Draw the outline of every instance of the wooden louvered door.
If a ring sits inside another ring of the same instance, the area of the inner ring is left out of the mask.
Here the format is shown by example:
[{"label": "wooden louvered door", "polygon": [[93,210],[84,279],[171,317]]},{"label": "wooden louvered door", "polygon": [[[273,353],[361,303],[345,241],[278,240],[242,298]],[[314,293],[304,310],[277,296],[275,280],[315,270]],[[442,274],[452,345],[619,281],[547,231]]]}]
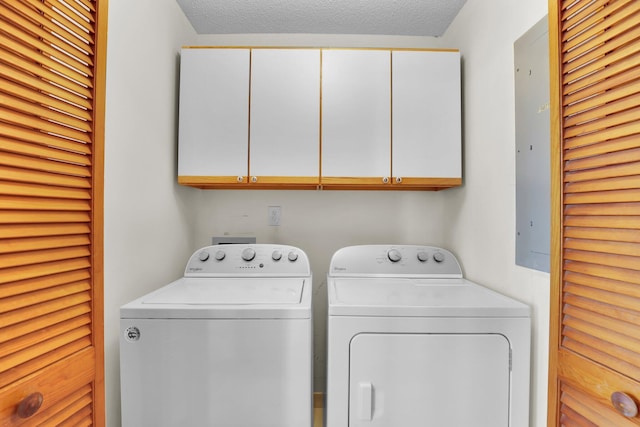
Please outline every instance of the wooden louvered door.
[{"label": "wooden louvered door", "polygon": [[86,0],[0,0],[0,426],[35,425],[104,425],[102,285],[102,207],[105,43],[106,31],[106,1]]},{"label": "wooden louvered door", "polygon": [[552,126],[553,210],[551,318],[549,403],[549,426],[639,426],[640,420],[633,409],[640,403],[640,3],[636,0],[549,0],[552,77]]}]

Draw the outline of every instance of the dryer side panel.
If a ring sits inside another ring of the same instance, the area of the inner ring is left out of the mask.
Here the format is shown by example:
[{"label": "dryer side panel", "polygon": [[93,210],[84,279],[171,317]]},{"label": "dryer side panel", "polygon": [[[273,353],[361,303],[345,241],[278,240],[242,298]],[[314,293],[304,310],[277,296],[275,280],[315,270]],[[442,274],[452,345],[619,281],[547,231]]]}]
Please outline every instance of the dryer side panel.
[{"label": "dryer side panel", "polygon": [[506,337],[499,334],[406,334],[362,333],[353,338],[350,346],[349,427],[402,426],[424,425],[437,426],[509,427],[510,371],[510,345]]}]

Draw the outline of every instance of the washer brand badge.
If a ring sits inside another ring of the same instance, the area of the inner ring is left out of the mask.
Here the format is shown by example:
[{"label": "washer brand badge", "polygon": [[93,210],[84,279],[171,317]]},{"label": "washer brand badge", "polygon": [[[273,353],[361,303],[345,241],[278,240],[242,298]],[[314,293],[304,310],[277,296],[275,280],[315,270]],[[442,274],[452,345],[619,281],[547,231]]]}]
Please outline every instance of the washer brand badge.
[{"label": "washer brand badge", "polygon": [[200,267],[191,267],[190,266],[189,271],[194,272],[201,271],[204,269]]},{"label": "washer brand badge", "polygon": [[140,331],[137,327],[133,326],[126,328],[124,334],[126,340],[130,342],[135,342],[139,340],[140,338]]},{"label": "washer brand badge", "polygon": [[345,267],[336,267],[338,266],[334,267],[334,271],[347,271],[347,268]]}]

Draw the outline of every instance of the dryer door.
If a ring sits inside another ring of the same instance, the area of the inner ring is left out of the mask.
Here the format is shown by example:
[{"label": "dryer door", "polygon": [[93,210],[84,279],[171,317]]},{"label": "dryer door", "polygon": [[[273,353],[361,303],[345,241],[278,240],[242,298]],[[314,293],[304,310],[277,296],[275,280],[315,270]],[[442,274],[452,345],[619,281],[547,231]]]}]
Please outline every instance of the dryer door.
[{"label": "dryer door", "polygon": [[509,427],[510,367],[510,346],[506,337],[499,334],[372,334],[364,333],[356,336],[350,344],[350,389],[349,426],[442,426]]}]

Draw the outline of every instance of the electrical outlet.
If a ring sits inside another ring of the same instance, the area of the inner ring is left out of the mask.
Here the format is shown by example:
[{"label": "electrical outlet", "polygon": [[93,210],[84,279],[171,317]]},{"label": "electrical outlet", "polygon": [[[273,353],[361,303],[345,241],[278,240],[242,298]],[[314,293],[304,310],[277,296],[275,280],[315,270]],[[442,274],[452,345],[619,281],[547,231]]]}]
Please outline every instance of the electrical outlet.
[{"label": "electrical outlet", "polygon": [[269,206],[268,209],[268,225],[271,226],[280,226],[281,218],[281,207],[279,206]]}]

